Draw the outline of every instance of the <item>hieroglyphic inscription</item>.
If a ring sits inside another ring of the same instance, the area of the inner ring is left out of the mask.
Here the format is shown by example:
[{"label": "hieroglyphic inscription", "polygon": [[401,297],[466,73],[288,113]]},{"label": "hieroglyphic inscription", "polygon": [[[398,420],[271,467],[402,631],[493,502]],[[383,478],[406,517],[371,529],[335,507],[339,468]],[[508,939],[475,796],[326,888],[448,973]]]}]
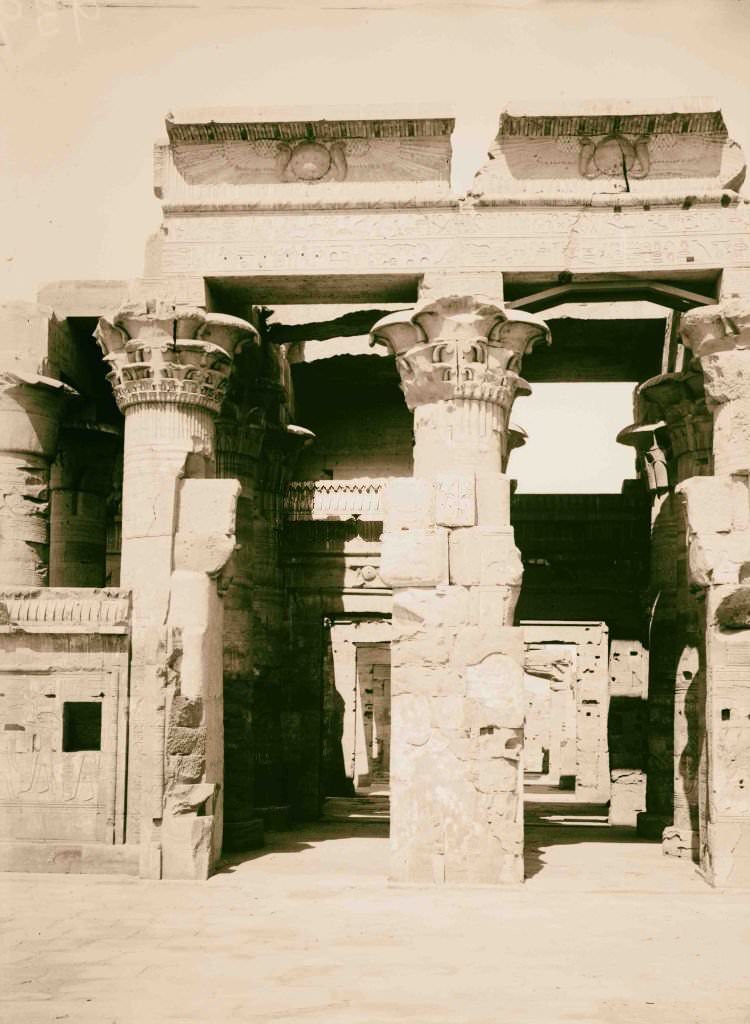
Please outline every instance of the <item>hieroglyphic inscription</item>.
[{"label": "hieroglyphic inscription", "polygon": [[558,270],[562,267],[576,271],[672,269],[750,265],[750,217],[744,205],[737,207],[706,206],[687,210],[568,210],[448,209],[425,211],[262,213],[242,216],[234,214],[169,215],[162,268],[166,274],[206,274],[420,271],[430,268],[455,269]]}]

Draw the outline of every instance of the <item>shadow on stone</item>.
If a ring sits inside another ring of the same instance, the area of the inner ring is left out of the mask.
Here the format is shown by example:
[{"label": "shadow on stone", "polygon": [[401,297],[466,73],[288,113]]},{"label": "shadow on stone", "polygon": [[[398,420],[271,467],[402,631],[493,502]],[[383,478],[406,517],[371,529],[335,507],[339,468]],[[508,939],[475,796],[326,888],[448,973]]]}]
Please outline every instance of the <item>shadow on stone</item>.
[{"label": "shadow on stone", "polygon": [[547,803],[527,802],[525,806],[525,842],[524,846],[525,880],[529,879],[540,873],[546,865],[544,854],[549,848],[560,845],[571,845],[581,843],[641,844],[652,842],[637,834],[636,828],[608,825],[608,804],[570,804],[555,802]]}]

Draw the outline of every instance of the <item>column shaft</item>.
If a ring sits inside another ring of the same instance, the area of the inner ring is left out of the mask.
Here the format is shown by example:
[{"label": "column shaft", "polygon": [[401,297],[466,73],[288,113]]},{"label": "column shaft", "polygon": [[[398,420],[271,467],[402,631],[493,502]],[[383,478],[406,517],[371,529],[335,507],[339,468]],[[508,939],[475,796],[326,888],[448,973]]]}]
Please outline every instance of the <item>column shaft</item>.
[{"label": "column shaft", "polygon": [[112,321],[100,320],[96,335],[113,369],[109,376],[125,421],[123,465],[121,585],[133,593],[128,809],[128,840],[140,842],[142,874],[148,877],[206,878],[221,851],[223,811],[223,735],[222,640],[223,632],[222,575],[235,547],[235,513],[239,484],[233,480],[215,480],[215,420],[224,399],[234,349],[243,341],[256,341],[256,332],[248,323],[229,317],[157,304],[123,308]]},{"label": "column shaft", "polygon": [[517,374],[523,352],[548,333],[544,324],[532,318],[512,319],[497,302],[455,295],[423,302],[411,313],[388,316],[373,328],[373,339],[383,341],[394,350],[407,403],[414,412],[414,479],[389,482],[384,493],[384,527],[380,576],[393,587],[393,630],[391,680],[391,875],[396,881],[485,884],[523,880],[523,731],[525,708],[522,631],[511,626],[523,571],[510,524],[510,486],[502,472],[508,455],[509,413],[515,395],[530,390]]},{"label": "column shaft", "polygon": [[648,641],[649,651],[647,810],[638,816],[638,830],[646,836],[663,839],[665,853],[691,858],[697,850],[698,793],[696,744],[697,714],[696,695],[700,686],[699,673],[691,668],[696,640],[696,600],[690,592],[687,571],[686,527],[682,500],[675,490],[684,480],[711,472],[711,416],[706,406],[702,376],[692,365],[683,372],[658,375],[640,385],[635,394],[639,423],[623,431],[618,439],[639,449],[645,478],[653,499]]},{"label": "column shaft", "polygon": [[116,429],[93,423],[67,424],[61,432],[57,453],[50,475],[50,586],[100,587],[106,584],[107,527],[108,499],[110,493],[114,455],[119,439]]},{"label": "column shaft", "polygon": [[49,581],[49,485],[50,463],[56,449],[60,416],[65,405],[74,392],[58,381],[34,376],[23,376],[0,373],[0,578],[5,586],[47,586]]}]

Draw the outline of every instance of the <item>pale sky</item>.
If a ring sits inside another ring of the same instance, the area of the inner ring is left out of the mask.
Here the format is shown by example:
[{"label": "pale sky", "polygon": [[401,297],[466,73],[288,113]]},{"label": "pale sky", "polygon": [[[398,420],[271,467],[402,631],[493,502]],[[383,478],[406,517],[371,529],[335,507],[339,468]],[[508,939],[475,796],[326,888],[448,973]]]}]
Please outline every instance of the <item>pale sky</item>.
[{"label": "pale sky", "polygon": [[[441,105],[458,119],[454,140],[454,188],[465,191],[490,146],[502,107],[511,100],[717,97],[733,136],[750,151],[750,4],[744,0],[535,0],[435,4],[394,0],[367,4],[354,0],[328,0],[325,4],[268,0],[264,3],[185,0],[97,0],[0,0],[0,220],[3,242],[0,268],[0,299],[32,299],[40,283],[58,278],[133,278],[142,272],[144,239],[159,226],[160,210],[152,191],[152,145],[163,133],[164,115],[171,109],[188,107],[356,104]],[[594,402],[563,401],[562,408],[597,417],[603,435],[618,399],[602,392]],[[560,434],[547,396],[547,428],[549,438]],[[631,417],[625,388],[617,430]],[[513,419],[536,418],[536,397]],[[531,457],[529,452],[514,455],[513,474]],[[602,465],[585,488],[599,489]],[[608,466],[620,456],[610,441]],[[621,450],[629,467],[633,457]]]}]

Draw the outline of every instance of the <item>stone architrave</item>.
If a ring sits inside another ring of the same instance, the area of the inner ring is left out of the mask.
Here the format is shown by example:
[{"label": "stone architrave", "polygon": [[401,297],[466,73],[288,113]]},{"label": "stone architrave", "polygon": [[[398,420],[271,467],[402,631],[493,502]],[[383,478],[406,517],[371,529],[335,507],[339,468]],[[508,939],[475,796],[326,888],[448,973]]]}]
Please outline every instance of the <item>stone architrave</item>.
[{"label": "stone architrave", "polygon": [[[704,596],[704,633],[697,645],[698,673],[705,673],[705,736],[699,771],[700,863],[706,878],[716,886],[747,886],[750,882],[750,690],[750,457],[750,305],[747,298],[733,296],[715,306],[702,307],[687,314],[683,322],[682,339],[699,362],[704,374],[706,402],[714,417],[713,450],[714,476],[689,478],[677,487],[684,502],[688,543],[689,583]],[[687,670],[696,675],[695,655]]]},{"label": "stone architrave", "polygon": [[95,335],[111,368],[109,379],[125,421],[123,468],[121,586],[133,594],[130,758],[127,839],[141,845],[141,874],[150,877],[208,877],[221,846],[223,741],[222,704],[222,585],[235,544],[235,508],[239,485],[235,480],[215,480],[215,421],[224,399],[234,354],[241,344],[257,343],[257,331],[248,323],[237,318],[158,303],[125,305],[114,317],[100,319]]},{"label": "stone architrave", "polygon": [[523,356],[538,341],[550,339],[546,325],[536,317],[506,311],[501,301],[433,289],[415,309],[384,317],[372,330],[373,341],[387,344],[394,353],[408,407],[414,412],[414,478],[385,485],[381,577],[393,590],[391,798],[391,877],[398,882],[466,884],[514,883],[523,881],[523,734],[525,703],[523,672],[523,631],[511,626],[523,570],[509,521],[508,481],[503,472],[509,445],[509,415],[514,398],[531,390],[518,374]]}]

